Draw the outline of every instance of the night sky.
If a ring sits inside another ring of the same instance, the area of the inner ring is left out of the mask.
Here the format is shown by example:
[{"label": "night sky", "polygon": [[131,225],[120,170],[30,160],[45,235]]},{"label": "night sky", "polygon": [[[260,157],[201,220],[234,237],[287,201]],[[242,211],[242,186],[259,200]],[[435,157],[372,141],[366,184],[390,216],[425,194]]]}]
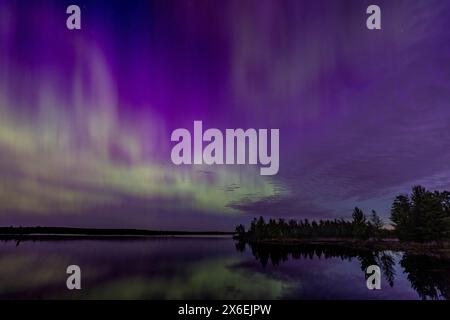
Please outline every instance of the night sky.
[{"label": "night sky", "polygon": [[[354,205],[368,211],[373,208],[388,222],[389,208],[395,196],[420,183],[431,189],[450,189],[450,1],[359,1],[244,0],[112,1],[48,1],[0,0],[0,225],[34,225],[199,230],[232,230],[237,223],[247,223],[255,216],[291,218],[348,218]],[[193,129],[193,120],[202,120],[204,128],[280,128],[280,170],[276,176],[260,176],[258,165],[175,166],[171,161],[171,132],[177,128]],[[382,9],[382,30],[367,30],[366,25],[366,7],[375,3]],[[66,9],[71,3],[81,6],[82,30],[69,31],[66,27]]]}]

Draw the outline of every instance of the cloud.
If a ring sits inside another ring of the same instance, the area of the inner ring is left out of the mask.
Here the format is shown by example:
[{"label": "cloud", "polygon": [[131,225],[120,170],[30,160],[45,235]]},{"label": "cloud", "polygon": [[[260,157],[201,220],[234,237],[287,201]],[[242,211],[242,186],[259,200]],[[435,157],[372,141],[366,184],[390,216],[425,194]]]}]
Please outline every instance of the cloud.
[{"label": "cloud", "polygon": [[331,217],[331,212],[316,206],[310,202],[302,200],[297,197],[285,196],[280,196],[278,195],[255,200],[248,198],[232,202],[228,206],[232,208],[237,209],[250,216],[261,216],[259,215],[270,217],[290,218],[301,219],[306,218],[319,217],[324,218]]}]

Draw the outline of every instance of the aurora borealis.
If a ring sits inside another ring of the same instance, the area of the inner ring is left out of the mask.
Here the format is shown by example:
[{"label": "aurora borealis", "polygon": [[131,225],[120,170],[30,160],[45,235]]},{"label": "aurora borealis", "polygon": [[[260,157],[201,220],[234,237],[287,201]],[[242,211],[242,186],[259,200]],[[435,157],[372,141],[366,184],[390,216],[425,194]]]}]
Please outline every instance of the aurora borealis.
[{"label": "aurora borealis", "polygon": [[[425,1],[376,1],[382,10],[382,30],[369,31],[365,26],[365,10],[371,1],[232,0],[106,1],[49,1],[0,0],[0,225],[43,225],[194,230],[231,230],[236,223],[247,222],[256,215],[290,218],[346,218],[355,204],[366,210],[375,209],[386,219],[393,196],[419,183],[431,188],[450,188],[450,2],[441,0]],[[280,128],[280,164],[277,176],[261,176],[255,166],[175,166],[170,159],[170,133],[177,128],[191,127],[196,119],[213,128]],[[68,31],[65,25],[67,5],[77,3],[82,10],[82,30]]]}]

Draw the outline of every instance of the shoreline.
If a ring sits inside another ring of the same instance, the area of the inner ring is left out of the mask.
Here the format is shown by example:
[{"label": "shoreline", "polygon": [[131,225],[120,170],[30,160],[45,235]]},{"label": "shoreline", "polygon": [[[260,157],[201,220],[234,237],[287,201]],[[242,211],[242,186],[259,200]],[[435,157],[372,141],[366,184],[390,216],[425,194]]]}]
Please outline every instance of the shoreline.
[{"label": "shoreline", "polygon": [[154,230],[132,229],[107,229],[85,228],[55,227],[0,227],[0,240],[57,240],[94,239],[98,240],[103,239],[119,239],[123,240],[130,239],[157,238],[182,237],[230,237],[234,235],[234,232],[209,231],[168,231]]},{"label": "shoreline", "polygon": [[328,238],[318,238],[316,239],[271,239],[254,241],[242,239],[244,242],[255,245],[280,246],[286,247],[300,245],[323,246],[334,246],[364,251],[402,251],[408,253],[429,255],[450,258],[450,241],[434,241],[426,242],[400,241],[396,239],[365,240]]},{"label": "shoreline", "polygon": [[176,238],[181,239],[203,239],[207,238],[212,239],[232,239],[232,235],[224,234],[191,234],[187,235],[179,234],[143,235],[96,235],[74,234],[28,234],[24,235],[18,234],[9,234],[11,235],[0,234],[0,242],[5,241],[19,241],[17,242],[26,241],[60,241],[83,240],[105,240],[124,241],[160,239],[172,239]]}]

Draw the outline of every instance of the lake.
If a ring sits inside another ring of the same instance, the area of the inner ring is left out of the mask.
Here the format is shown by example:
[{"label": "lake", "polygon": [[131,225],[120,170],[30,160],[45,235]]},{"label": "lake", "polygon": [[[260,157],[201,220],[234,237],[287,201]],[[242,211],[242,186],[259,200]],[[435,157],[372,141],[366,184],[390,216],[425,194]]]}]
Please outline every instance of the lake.
[{"label": "lake", "polygon": [[[123,240],[90,240],[86,239],[72,240],[28,241],[0,241],[0,299],[252,299],[450,299],[450,261],[433,257],[407,254],[400,252],[362,252],[334,247],[306,246],[285,247],[275,246],[252,246],[236,242],[229,237],[157,237]],[[381,290],[367,290],[364,269],[371,264],[380,265],[382,272]],[[66,267],[73,264],[78,265],[82,273],[82,290],[69,291],[66,287]]]}]

